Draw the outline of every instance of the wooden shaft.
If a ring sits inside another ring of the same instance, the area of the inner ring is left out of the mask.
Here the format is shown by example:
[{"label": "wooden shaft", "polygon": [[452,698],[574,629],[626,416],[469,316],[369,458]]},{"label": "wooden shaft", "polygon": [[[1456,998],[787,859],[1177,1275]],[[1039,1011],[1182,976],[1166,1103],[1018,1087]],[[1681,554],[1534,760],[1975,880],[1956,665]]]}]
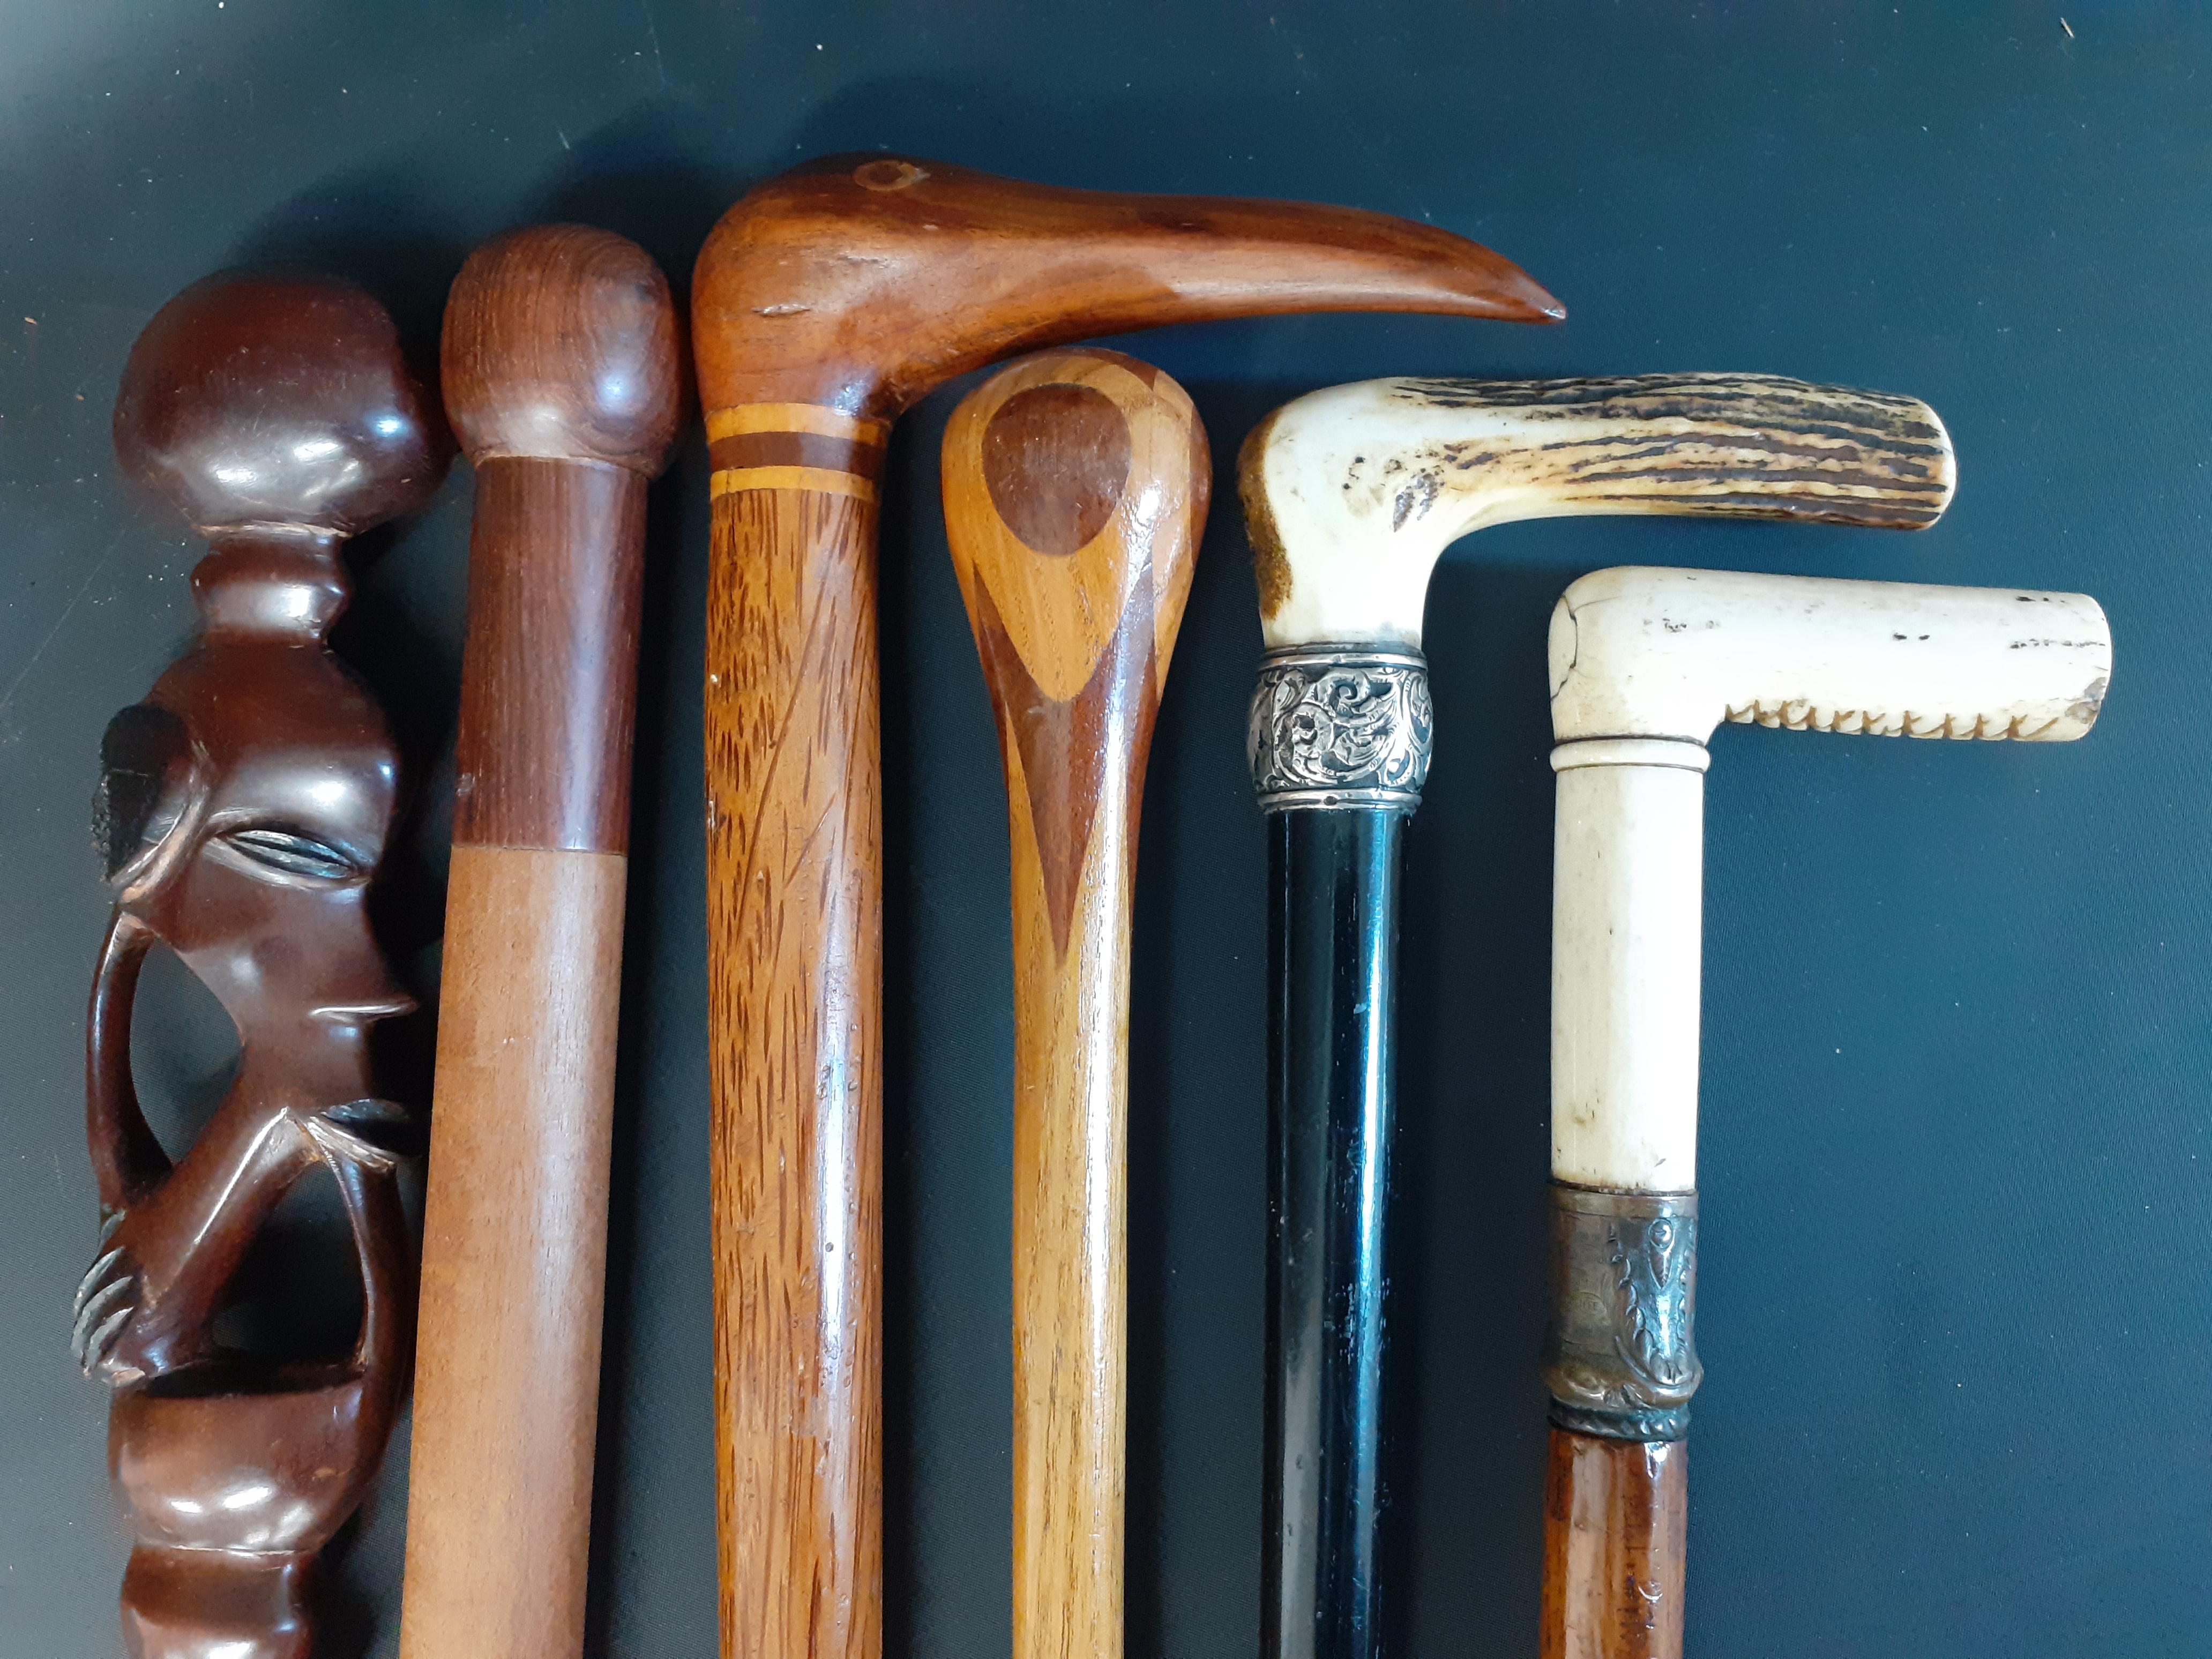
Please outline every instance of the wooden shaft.
[{"label": "wooden shaft", "polygon": [[1042,354],[1013,364],[965,400],[947,428],[944,460],[945,507],[953,555],[999,722],[1008,795],[1015,971],[1013,1272],[1015,1659],[1111,1658],[1121,1650],[1125,1412],[1127,1047],[1132,892],[1144,769],[1166,666],[1190,580],[1209,483],[1203,432],[1185,394],[1167,376],[1116,353],[1077,350]]},{"label": "wooden shaft", "polygon": [[449,891],[418,1352],[402,1643],[406,1659],[573,1654],[580,1650],[599,1375],[612,1087],[626,860],[606,853],[462,846],[455,849]]},{"label": "wooden shaft", "polygon": [[447,313],[444,364],[447,404],[478,474],[431,1149],[401,1649],[404,1659],[562,1659],[581,1651],[599,1361],[635,684],[647,480],[664,459],[677,416],[675,319],[664,278],[639,248],[608,233],[556,225],[519,233],[478,252],[457,281]]},{"label": "wooden shaft", "polygon": [[1542,1659],[1681,1659],[1686,1518],[1686,1443],[1623,1441],[1577,1434],[1555,1426],[1551,1431],[1546,1502],[1545,1563],[1540,1651]]},{"label": "wooden shaft", "polygon": [[744,487],[715,497],[708,647],[709,1018],[714,1033],[712,1188],[722,1652],[734,1659],[866,1659],[880,1651],[881,1493],[881,890],[873,501],[858,493]]}]

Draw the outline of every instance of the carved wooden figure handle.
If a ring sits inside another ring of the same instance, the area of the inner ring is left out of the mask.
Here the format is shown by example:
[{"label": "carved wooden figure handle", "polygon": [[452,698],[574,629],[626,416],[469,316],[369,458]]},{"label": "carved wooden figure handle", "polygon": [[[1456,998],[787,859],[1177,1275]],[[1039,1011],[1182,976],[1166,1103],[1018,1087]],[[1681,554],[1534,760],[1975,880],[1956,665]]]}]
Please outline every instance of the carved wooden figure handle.
[{"label": "carved wooden figure handle", "polygon": [[1205,434],[1185,392],[1164,374],[1117,353],[1093,349],[1048,352],[1016,362],[956,410],[945,437],[942,486],[953,559],[996,713],[1008,792],[1015,965],[1014,1311],[1014,1653],[1017,1659],[1109,1659],[1121,1651],[1124,1463],[1127,1047],[1131,903],[1144,772],[1155,715],[1194,570],[1211,481]]},{"label": "carved wooden figure handle", "polygon": [[877,494],[890,422],[945,380],[1026,349],[1170,322],[1314,311],[1401,310],[1537,323],[1563,317],[1559,302],[1506,259],[1457,235],[1371,212],[1300,204],[1085,191],[1011,180],[918,158],[873,155],[821,158],[762,184],[724,216],[700,254],[693,287],[694,339],[714,473],[705,705],[721,1638],[724,1659],[874,1659],[881,1649],[880,830],[875,574]]},{"label": "carved wooden figure handle", "polygon": [[[371,1028],[415,1005],[388,973],[368,921],[368,901],[398,798],[398,756],[375,701],[324,641],[348,596],[342,542],[428,499],[442,474],[447,445],[381,307],[359,289],[313,278],[228,274],[196,284],[161,309],[133,348],[115,410],[115,447],[126,474],[168,500],[212,545],[191,578],[202,626],[191,648],[107,729],[96,817],[116,903],[94,985],[88,1036],[88,1130],[104,1219],[98,1254],[78,1290],[72,1346],[88,1372],[114,1385],[108,1460],[135,1540],[121,1595],[125,1648],[136,1659],[306,1659],[314,1642],[308,1587],[315,1556],[353,1512],[377,1469],[405,1383],[414,1275],[393,1170],[414,1140],[412,1115],[377,1096]],[[349,1353],[289,1362],[226,1346],[215,1323],[254,1238],[289,1190],[319,1168],[332,1177],[349,1224],[365,1306]],[[235,1024],[241,1054],[228,1094],[191,1146],[173,1163],[148,1127],[130,1078],[132,1006],[140,964],[159,941],[211,991]]]},{"label": "carved wooden figure handle", "polygon": [[599,1377],[613,1079],[625,886],[629,774],[647,483],[663,466],[678,415],[678,329],[665,277],[640,247],[602,230],[557,224],[519,231],[477,252],[455,281],[447,313],[442,368],[448,409],[477,471],[477,488],[424,1257],[402,1639],[404,1659],[558,1659],[580,1651]]}]

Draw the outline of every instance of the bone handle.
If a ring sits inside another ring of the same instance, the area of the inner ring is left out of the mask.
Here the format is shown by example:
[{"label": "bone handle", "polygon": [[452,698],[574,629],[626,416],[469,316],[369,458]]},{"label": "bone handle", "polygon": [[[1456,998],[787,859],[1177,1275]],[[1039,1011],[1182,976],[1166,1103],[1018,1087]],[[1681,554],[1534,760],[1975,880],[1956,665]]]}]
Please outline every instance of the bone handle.
[{"label": "bone handle", "polygon": [[1561,1181],[1618,1190],[1666,1192],[1694,1188],[1705,741],[1722,720],[1868,734],[2067,741],[2087,732],[2111,676],[2110,631],[2095,602],[2080,595],[1633,568],[1595,573],[1571,586],[1554,614],[1550,639],[1557,792],[1553,1005],[1553,1176]]},{"label": "bone handle", "polygon": [[517,233],[477,252],[457,278],[447,313],[443,368],[447,405],[477,472],[428,1191],[402,1635],[404,1659],[557,1659],[580,1652],[599,1377],[616,1032],[624,901],[632,722],[647,480],[662,466],[678,410],[676,318],[665,280],[644,252],[619,236],[555,225]]},{"label": "bone handle", "polygon": [[2111,637],[2100,609],[2081,595],[1633,568],[1599,572],[1571,586],[1553,617],[1550,647],[1558,791],[1553,995],[1554,1310],[1545,1358],[1553,1404],[1542,1650],[1549,1659],[1677,1659],[1681,1650],[1687,1405],[1702,1374],[1692,1339],[1696,1273],[1695,1160],[1705,743],[1723,720],[1802,730],[2055,742],[2081,737],[2096,720],[2111,677]]},{"label": "bone handle", "polygon": [[1014,1321],[1014,1638],[1015,1659],[1112,1659],[1121,1651],[1124,1463],[1127,1047],[1131,902],[1143,777],[1155,714],[1194,565],[1210,483],[1204,434],[1187,396],[1168,376],[1114,352],[1070,349],[1018,361],[962,403],[945,433],[943,473],[946,519],[957,570],[998,720],[1008,793],[1015,961]]}]

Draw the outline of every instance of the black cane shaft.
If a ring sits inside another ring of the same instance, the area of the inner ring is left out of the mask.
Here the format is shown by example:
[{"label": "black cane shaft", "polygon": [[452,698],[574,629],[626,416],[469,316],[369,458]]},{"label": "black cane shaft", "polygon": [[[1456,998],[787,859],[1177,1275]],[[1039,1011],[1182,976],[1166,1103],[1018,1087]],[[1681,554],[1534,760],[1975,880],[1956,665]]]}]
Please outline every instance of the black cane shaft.
[{"label": "black cane shaft", "polygon": [[1385,1285],[1385,1218],[1394,1112],[1394,1024],[1398,884],[1407,813],[1389,808],[1339,807],[1271,813],[1270,1200],[1267,1416],[1262,1655],[1267,1659],[1369,1659],[1376,1648],[1376,1542]]}]

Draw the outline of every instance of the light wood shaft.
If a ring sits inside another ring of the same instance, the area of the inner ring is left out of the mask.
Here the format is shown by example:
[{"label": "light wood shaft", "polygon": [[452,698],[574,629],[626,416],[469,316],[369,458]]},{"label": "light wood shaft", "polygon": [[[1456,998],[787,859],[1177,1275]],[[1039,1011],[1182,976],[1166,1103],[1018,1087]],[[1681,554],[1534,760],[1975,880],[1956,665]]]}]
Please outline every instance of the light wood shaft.
[{"label": "light wood shaft", "polygon": [[881,883],[874,503],[855,494],[747,488],[718,495],[714,502],[706,690],[713,1233],[721,1650],[726,1659],[873,1659],[881,1648]]},{"label": "light wood shaft", "polygon": [[[1126,1382],[1127,1048],[1134,799],[1103,799],[1064,954],[1056,949],[1035,824],[1017,779],[1011,816],[1016,968],[1013,1243],[1014,1659],[1109,1659],[1121,1651]],[[1125,732],[1118,756],[1116,796],[1131,787]]]},{"label": "light wood shaft", "polygon": [[1209,481],[1203,432],[1182,388],[1153,368],[1114,352],[1073,349],[1017,361],[963,402],[946,428],[944,485],[948,537],[999,726],[1009,805],[1015,1000],[1013,1257],[1014,1659],[1116,1659],[1122,1645],[1126,1359],[1127,1067],[1132,890],[1144,772],[1162,684],[1191,577]]},{"label": "light wood shaft", "polygon": [[581,1651],[601,1331],[609,1157],[626,859],[615,854],[464,846],[454,848],[448,902],[425,1237],[401,1650],[404,1659],[552,1659]]}]

